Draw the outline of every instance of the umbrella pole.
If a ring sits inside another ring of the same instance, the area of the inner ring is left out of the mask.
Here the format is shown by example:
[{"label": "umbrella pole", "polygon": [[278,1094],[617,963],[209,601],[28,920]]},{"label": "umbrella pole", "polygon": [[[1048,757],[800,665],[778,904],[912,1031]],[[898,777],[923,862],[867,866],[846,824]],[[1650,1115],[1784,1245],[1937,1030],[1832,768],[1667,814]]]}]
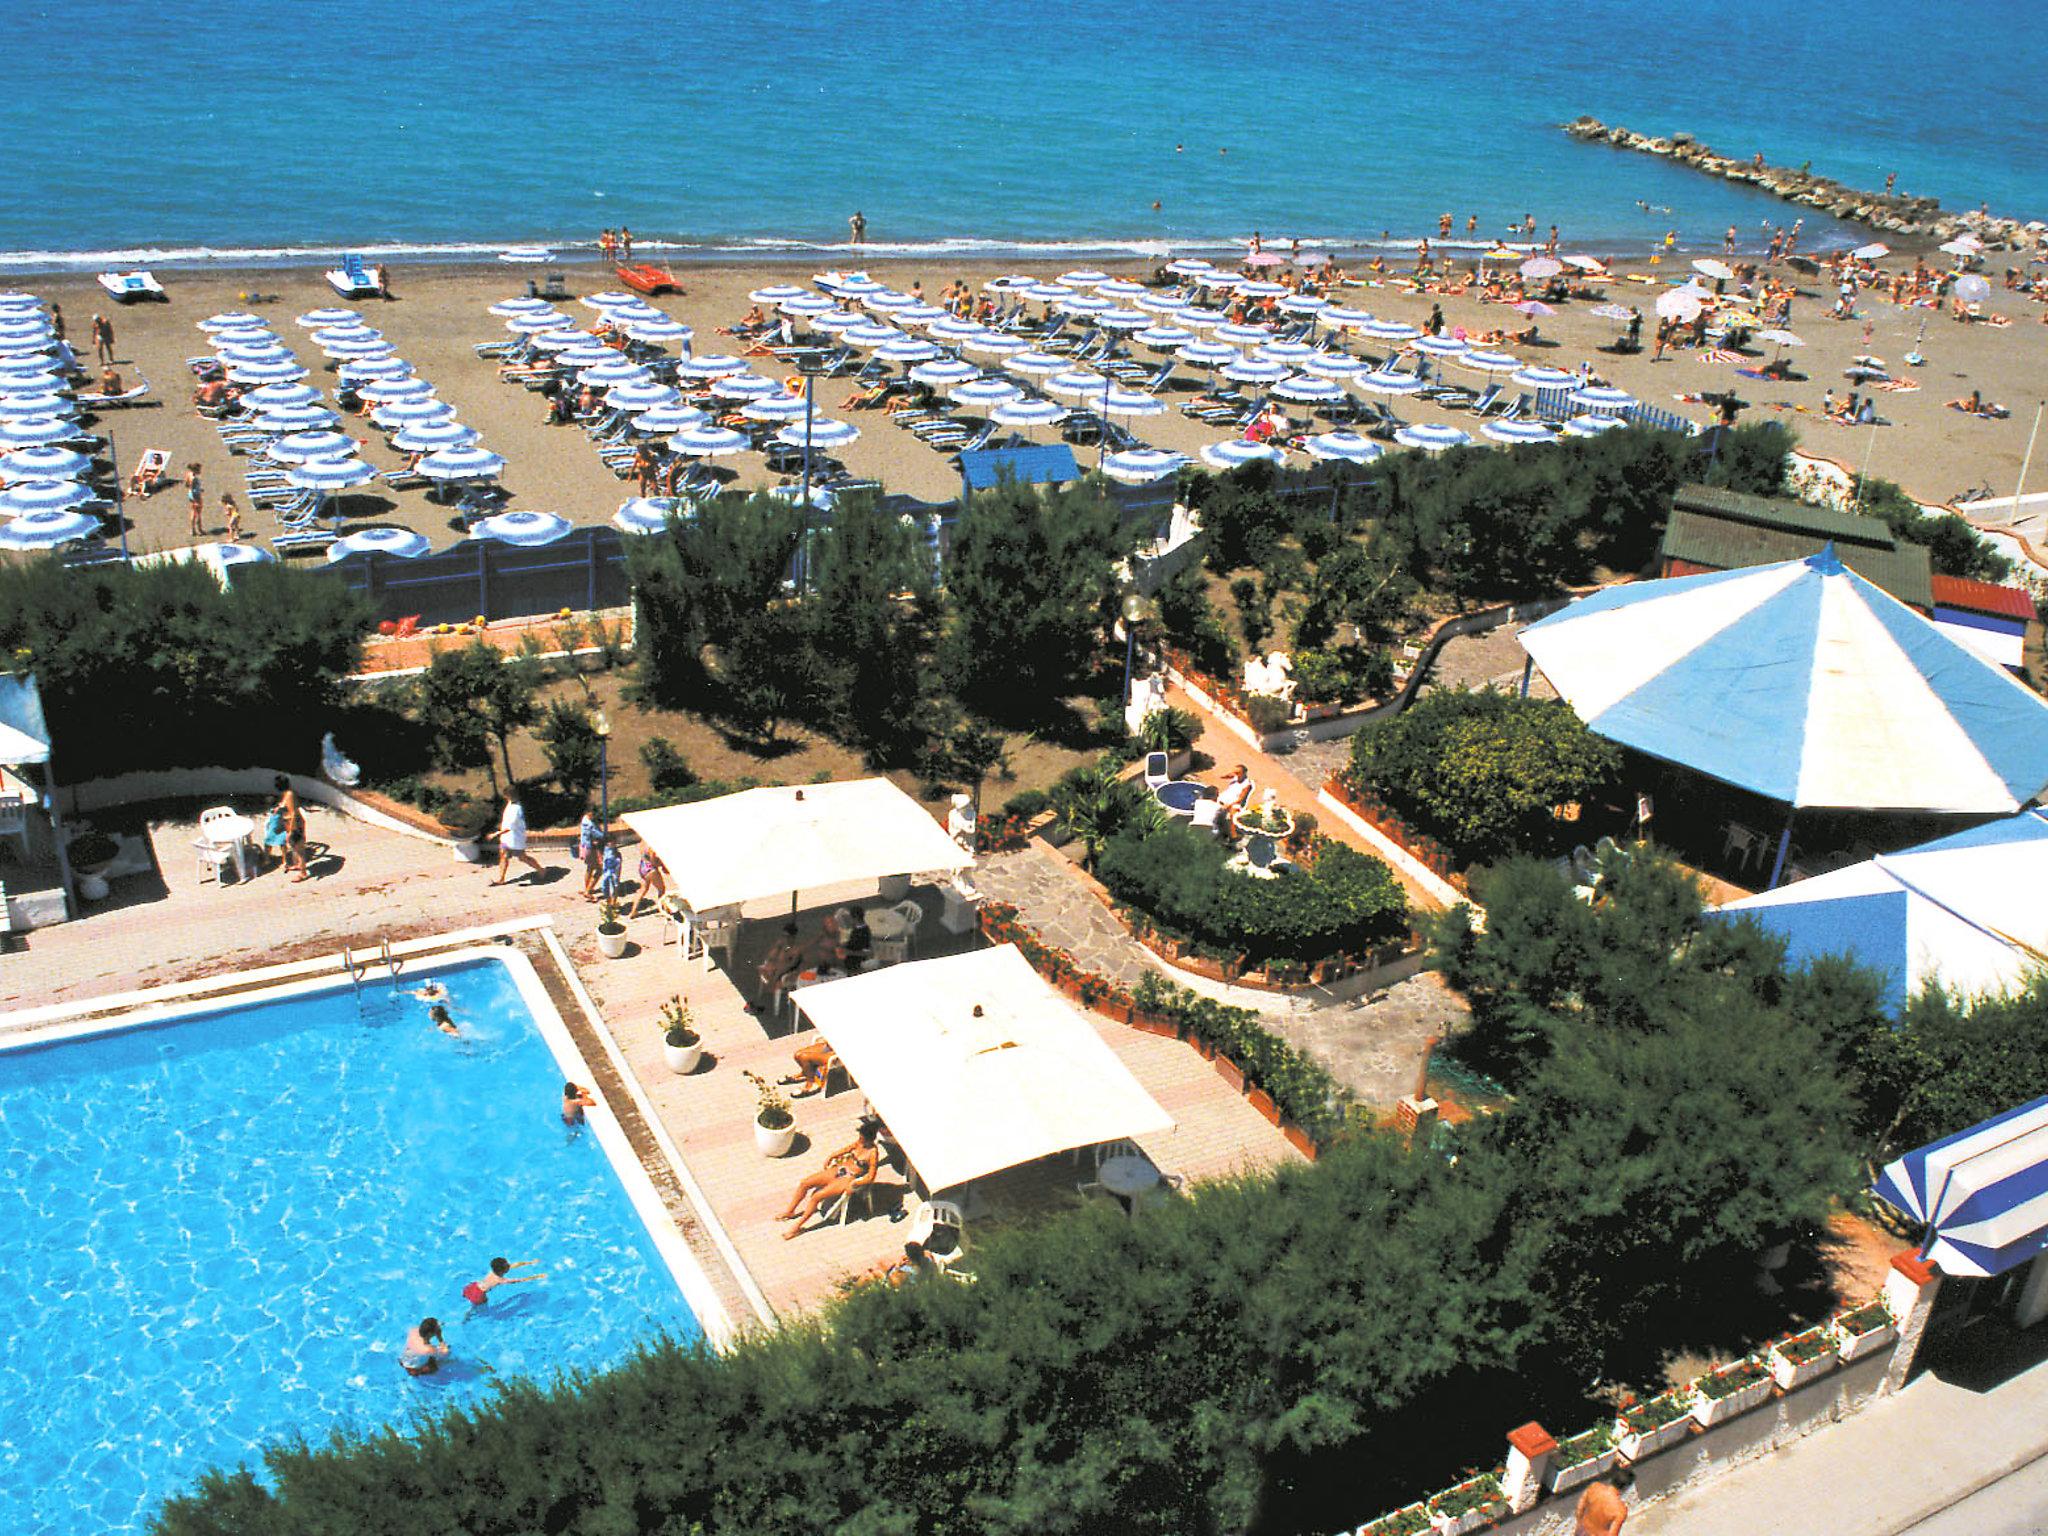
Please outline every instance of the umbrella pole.
[{"label": "umbrella pole", "polygon": [[2036,415],[2029,437],[2016,485],[2012,509],[2007,521],[2009,525],[2018,523],[2021,513],[2021,502],[2044,410],[2048,408],[2048,403],[2037,404]]},{"label": "umbrella pole", "polygon": [[1767,890],[1775,889],[1779,883],[1787,860],[1793,823],[1796,813],[1796,807],[1789,813],[1778,844],[1769,881],[1766,886]]}]

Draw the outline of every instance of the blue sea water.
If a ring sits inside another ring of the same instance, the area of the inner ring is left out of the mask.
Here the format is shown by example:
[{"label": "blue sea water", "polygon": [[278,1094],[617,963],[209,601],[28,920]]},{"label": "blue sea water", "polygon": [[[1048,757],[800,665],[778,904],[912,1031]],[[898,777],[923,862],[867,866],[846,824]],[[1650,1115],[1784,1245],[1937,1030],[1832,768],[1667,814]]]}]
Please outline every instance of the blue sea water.
[{"label": "blue sea water", "polygon": [[[1262,232],[1337,244],[1432,233],[1443,210],[1494,237],[1527,214],[1562,227],[1567,249],[1639,249],[1674,229],[1687,245],[1717,245],[1731,223],[1750,245],[1787,204],[1643,157],[1569,142],[1556,125],[1585,111],[1651,133],[1690,129],[1722,152],[1798,164],[1871,189],[1897,171],[1900,189],[2025,217],[2047,216],[2048,34],[2032,2],[1994,0],[1957,10],[1910,0],[1532,5],[1250,7],[1207,0],[801,0],[625,5],[609,0],[144,0],[3,0],[10,66],[0,97],[0,253],[129,253],[268,258],[335,247],[493,251],[509,243],[586,241],[608,224],[682,251],[830,248],[858,207],[876,248],[1192,248]],[[1809,247],[1841,234],[1808,216]]]},{"label": "blue sea water", "polygon": [[[348,988],[0,1054],[0,1522],[6,1531],[138,1531],[152,1509],[211,1465],[255,1464],[261,1445],[300,1435],[317,1444],[344,1425],[368,1430],[487,1396],[496,1378],[607,1366],[662,1331],[693,1339],[700,1331],[595,1139],[559,1123],[560,1072],[505,966],[492,961],[442,970],[463,1040],[430,1028],[422,1002],[366,985],[361,1010]],[[454,1355],[436,1376],[413,1379],[396,1364],[407,1327],[429,1313],[440,1319]],[[539,1259],[547,1280],[497,1291],[474,1312],[459,1293],[496,1255]]]}]

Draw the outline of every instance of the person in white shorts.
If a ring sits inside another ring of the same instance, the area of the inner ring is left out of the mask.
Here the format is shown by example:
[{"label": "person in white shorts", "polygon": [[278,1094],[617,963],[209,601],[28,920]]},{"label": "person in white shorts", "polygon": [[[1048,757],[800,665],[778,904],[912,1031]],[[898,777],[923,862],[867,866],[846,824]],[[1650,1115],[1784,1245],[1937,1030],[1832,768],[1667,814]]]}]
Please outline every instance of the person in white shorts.
[{"label": "person in white shorts", "polygon": [[499,827],[500,853],[497,878],[493,885],[505,885],[510,862],[516,857],[538,874],[543,868],[526,850],[528,830],[523,806],[517,796],[508,796]]}]

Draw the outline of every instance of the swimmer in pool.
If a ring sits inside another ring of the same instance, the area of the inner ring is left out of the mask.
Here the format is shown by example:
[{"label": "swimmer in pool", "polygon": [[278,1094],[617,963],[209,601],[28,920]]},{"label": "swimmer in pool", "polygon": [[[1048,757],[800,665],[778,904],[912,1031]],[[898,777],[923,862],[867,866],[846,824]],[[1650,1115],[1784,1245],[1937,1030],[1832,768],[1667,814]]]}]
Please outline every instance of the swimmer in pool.
[{"label": "swimmer in pool", "polygon": [[429,1019],[442,1033],[454,1037],[460,1037],[460,1030],[444,1005],[437,1003],[430,1008]]},{"label": "swimmer in pool", "polygon": [[466,1284],[461,1295],[473,1306],[485,1305],[491,1291],[502,1285],[528,1283],[548,1278],[545,1273],[523,1276],[512,1275],[511,1270],[536,1264],[538,1260],[510,1261],[502,1257],[495,1257],[490,1260],[489,1273]]},{"label": "swimmer in pool", "polygon": [[438,982],[429,982],[419,988],[410,990],[407,995],[429,1004],[446,1002],[450,996],[446,986]]},{"label": "swimmer in pool", "polygon": [[415,1376],[431,1375],[437,1371],[441,1362],[452,1352],[443,1339],[437,1318],[427,1317],[409,1331],[398,1361],[408,1374]]},{"label": "swimmer in pool", "polygon": [[565,1082],[563,1086],[563,1096],[561,1108],[561,1117],[565,1126],[579,1126],[585,1122],[584,1110],[597,1106],[597,1102],[588,1089],[573,1082]]}]

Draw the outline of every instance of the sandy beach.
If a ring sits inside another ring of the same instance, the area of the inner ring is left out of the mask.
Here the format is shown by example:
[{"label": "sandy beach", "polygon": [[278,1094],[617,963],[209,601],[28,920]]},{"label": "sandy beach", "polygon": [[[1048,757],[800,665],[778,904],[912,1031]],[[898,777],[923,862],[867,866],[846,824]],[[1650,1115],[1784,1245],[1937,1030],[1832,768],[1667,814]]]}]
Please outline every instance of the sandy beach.
[{"label": "sandy beach", "polygon": [[[1567,304],[1543,320],[1539,343],[1513,349],[1523,360],[1573,368],[1582,360],[1637,397],[1704,422],[1711,408],[1681,398],[1734,387],[1751,405],[1742,420],[1784,418],[1806,450],[1899,482],[1920,499],[1938,503],[1987,481],[1993,495],[2011,495],[2039,398],[2048,387],[2048,331],[2042,306],[1996,288],[1986,310],[2011,322],[1961,324],[1934,310],[1897,307],[1871,289],[1850,322],[1825,318],[1832,291],[1824,278],[1804,278],[1791,325],[1807,344],[1792,355],[1805,380],[1779,383],[1736,376],[1761,360],[1685,352],[1617,357],[1596,349],[1614,340],[1617,324],[1588,315],[1592,300]],[[392,266],[392,299],[361,307],[406,358],[509,465],[503,480],[515,507],[555,511],[580,524],[607,521],[633,489],[606,470],[581,430],[545,425],[542,398],[498,378],[495,363],[477,358],[472,346],[506,335],[486,306],[519,291],[539,268],[493,264]],[[191,407],[188,359],[207,350],[196,322],[223,309],[254,309],[316,370],[308,382],[331,389],[334,376],[292,317],[336,300],[316,268],[160,271],[171,302],[123,308],[109,304],[89,274],[21,274],[8,284],[61,304],[72,339],[82,348],[94,313],[111,315],[121,373],[150,380],[158,406],[105,414],[93,429],[111,433],[124,475],[146,448],[166,449],[175,467],[196,459],[204,466],[210,530],[219,491],[243,489],[242,466]],[[864,435],[837,454],[853,472],[930,501],[956,497],[960,482],[951,461],[875,412],[841,411],[850,386],[834,379],[819,384],[819,412],[855,421]],[[746,290],[767,282],[803,281],[808,271],[770,264],[748,267],[684,266],[676,273],[688,291],[653,301],[695,329],[698,353],[734,349],[717,331],[747,310]],[[1440,301],[1448,326],[1483,332],[1526,323],[1504,305],[1483,303],[1472,293],[1439,298],[1356,268],[1341,301],[1418,325]],[[1892,426],[1851,428],[1819,414],[1824,390],[1845,395],[1844,367],[1865,351],[1884,358],[1919,388],[1875,397]],[[451,513],[420,494],[370,489],[351,498],[351,526],[383,522],[417,529],[442,546],[460,535]],[[1168,413],[1133,424],[1148,443],[1189,453],[1225,434],[1184,417],[1177,408],[1201,387],[1192,368],[1176,375],[1166,393]],[[183,495],[173,487],[144,502],[130,502],[132,548],[140,552],[189,544]],[[917,280],[932,295],[956,277],[975,285],[1015,266],[955,267],[923,261],[881,262],[870,267],[903,288]],[[1659,288],[1627,274],[1666,280],[1673,268],[1619,261],[1606,299],[1650,311]],[[558,265],[575,296],[617,286],[596,261]],[[1945,401],[1975,390],[2011,409],[2008,420],[1978,420],[1946,408]],[[1469,416],[1407,398],[1395,406],[1406,420],[1476,427]],[[402,462],[368,421],[347,423],[380,470]],[[744,486],[775,483],[759,454],[719,460]],[[259,540],[276,531],[266,513],[244,514],[246,534]],[[2037,451],[2032,488],[2048,488],[2048,452]],[[1926,366],[1902,367],[1917,338]],[[1912,259],[1902,251],[1881,264],[1887,272]],[[1133,263],[1115,274],[1143,279],[1147,271]],[[787,372],[763,357],[762,372]]]}]

